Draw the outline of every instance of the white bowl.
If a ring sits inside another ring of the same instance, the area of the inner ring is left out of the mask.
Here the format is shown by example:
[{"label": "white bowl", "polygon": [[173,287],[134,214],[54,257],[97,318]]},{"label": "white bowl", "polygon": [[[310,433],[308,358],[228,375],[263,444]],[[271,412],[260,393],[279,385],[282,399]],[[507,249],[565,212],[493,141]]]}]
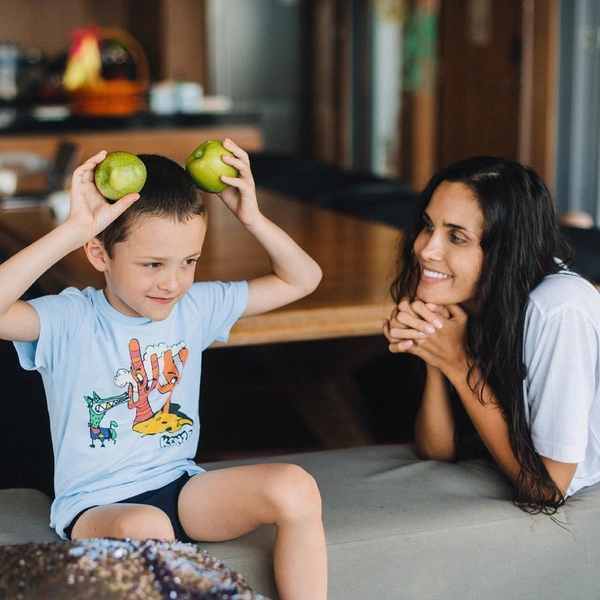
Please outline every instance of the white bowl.
[{"label": "white bowl", "polygon": [[68,218],[70,210],[70,192],[66,189],[61,191],[54,192],[48,196],[48,203],[58,222],[63,222]]}]

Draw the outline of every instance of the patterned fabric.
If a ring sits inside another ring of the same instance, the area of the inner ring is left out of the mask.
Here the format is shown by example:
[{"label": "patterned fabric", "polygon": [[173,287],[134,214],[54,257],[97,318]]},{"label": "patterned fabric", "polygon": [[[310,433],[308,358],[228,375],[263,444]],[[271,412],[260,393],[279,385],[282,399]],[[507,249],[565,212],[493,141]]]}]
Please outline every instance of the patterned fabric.
[{"label": "patterned fabric", "polygon": [[111,539],[92,539],[73,542],[31,543],[0,547],[0,597],[23,600],[37,600],[63,598],[76,598],[80,600],[152,600],[157,599],[184,600],[269,600],[253,591],[242,576],[226,567],[222,562],[192,544],[159,542],[150,540],[139,542]]}]

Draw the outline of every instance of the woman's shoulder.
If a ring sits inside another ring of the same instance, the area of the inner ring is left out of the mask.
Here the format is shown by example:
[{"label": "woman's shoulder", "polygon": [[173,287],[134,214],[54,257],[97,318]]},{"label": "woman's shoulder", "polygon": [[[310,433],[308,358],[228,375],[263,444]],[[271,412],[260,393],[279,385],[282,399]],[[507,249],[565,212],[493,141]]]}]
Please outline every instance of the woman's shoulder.
[{"label": "woman's shoulder", "polygon": [[547,292],[558,293],[563,291],[567,293],[571,293],[576,290],[582,293],[594,293],[600,297],[597,288],[587,279],[575,272],[566,270],[563,270],[546,276],[538,286],[533,290],[532,294],[549,293]]},{"label": "woman's shoulder", "polygon": [[557,309],[569,307],[584,311],[594,315],[596,320],[600,314],[600,293],[594,285],[578,274],[568,271],[560,271],[560,272],[546,276],[542,281],[530,294],[530,306],[536,306],[543,314]]}]

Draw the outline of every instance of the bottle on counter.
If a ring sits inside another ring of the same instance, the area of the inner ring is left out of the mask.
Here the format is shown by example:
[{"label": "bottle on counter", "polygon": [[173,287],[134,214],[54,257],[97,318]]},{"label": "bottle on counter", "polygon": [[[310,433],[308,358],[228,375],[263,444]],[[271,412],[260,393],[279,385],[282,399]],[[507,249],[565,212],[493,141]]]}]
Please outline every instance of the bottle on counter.
[{"label": "bottle on counter", "polygon": [[9,42],[0,42],[0,101],[7,102],[13,102],[17,99],[18,91],[18,87],[17,76],[18,72],[19,50],[16,44]]}]

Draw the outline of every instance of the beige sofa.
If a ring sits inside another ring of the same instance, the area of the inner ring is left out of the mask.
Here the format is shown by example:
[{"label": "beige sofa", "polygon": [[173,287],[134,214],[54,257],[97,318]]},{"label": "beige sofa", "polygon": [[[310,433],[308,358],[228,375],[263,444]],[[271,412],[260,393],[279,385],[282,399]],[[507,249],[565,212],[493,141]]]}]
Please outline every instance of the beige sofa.
[{"label": "beige sofa", "polygon": [[[267,459],[293,462],[303,466],[317,478],[323,498],[325,527],[328,543],[330,600],[491,600],[550,600],[563,598],[589,600],[600,595],[600,484],[584,490],[561,510],[554,521],[545,515],[527,515],[512,504],[510,486],[494,468],[477,460],[453,464],[419,460],[409,445],[385,445],[304,453]],[[0,544],[57,540],[57,536],[48,526],[50,499],[35,489],[0,490]],[[246,578],[255,590],[276,600],[272,569],[273,529],[265,528],[227,543],[200,545]],[[219,468],[233,464],[261,462],[266,459],[211,463],[208,468]]]}]

